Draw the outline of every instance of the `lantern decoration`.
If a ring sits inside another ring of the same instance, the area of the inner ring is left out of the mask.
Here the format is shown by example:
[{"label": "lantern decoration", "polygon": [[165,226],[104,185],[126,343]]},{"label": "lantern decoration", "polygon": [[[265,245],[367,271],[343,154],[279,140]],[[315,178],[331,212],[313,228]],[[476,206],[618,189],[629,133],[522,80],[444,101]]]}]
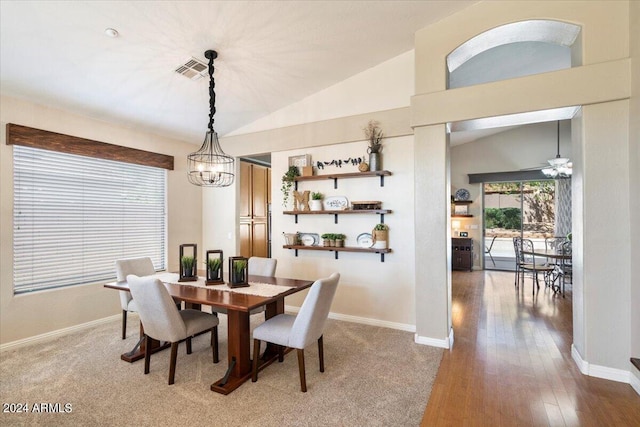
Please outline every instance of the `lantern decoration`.
[{"label": "lantern decoration", "polygon": [[[180,267],[179,274],[179,282],[193,281],[197,281],[198,278],[197,273],[197,244],[181,244],[179,252]],[[184,250],[191,247],[191,251],[186,251]]]},{"label": "lantern decoration", "polygon": [[223,250],[207,250],[206,253],[206,285],[220,284],[224,283],[223,274]]},{"label": "lantern decoration", "polygon": [[229,279],[228,286],[232,288],[243,287],[249,286],[248,279],[248,259],[244,257],[229,257]]}]

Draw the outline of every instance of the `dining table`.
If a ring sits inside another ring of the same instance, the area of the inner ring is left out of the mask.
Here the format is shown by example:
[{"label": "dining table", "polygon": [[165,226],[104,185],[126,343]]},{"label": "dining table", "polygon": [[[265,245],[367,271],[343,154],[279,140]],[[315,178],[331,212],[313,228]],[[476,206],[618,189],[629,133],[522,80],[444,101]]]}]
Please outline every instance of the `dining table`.
[{"label": "dining table", "polygon": [[[228,365],[225,375],[210,386],[211,390],[225,395],[230,393],[250,378],[252,368],[250,346],[250,311],[265,305],[265,318],[268,319],[284,312],[284,297],[311,287],[314,281],[288,278],[248,275],[248,287],[233,288],[225,284],[207,285],[203,277],[194,282],[178,282],[179,274],[161,272],[154,275],[163,282],[171,297],[178,302],[184,302],[186,307],[198,309],[204,306],[210,306],[213,312],[220,311],[227,313]],[[122,354],[120,359],[131,362],[144,358],[144,325],[140,323],[140,340],[132,351]],[[258,369],[262,369],[278,358],[278,346],[268,345],[259,363]],[[127,281],[106,283],[104,287],[122,291],[129,291]],[[155,341],[151,349],[152,353],[168,348],[168,344],[162,344]]]},{"label": "dining table", "polygon": [[523,254],[556,261],[560,263],[557,268],[552,273],[551,282],[551,287],[555,294],[561,293],[564,298],[565,273],[564,273],[566,261],[570,261],[572,258],[572,254],[564,252],[560,250],[548,249],[534,249],[531,251],[523,250]]}]

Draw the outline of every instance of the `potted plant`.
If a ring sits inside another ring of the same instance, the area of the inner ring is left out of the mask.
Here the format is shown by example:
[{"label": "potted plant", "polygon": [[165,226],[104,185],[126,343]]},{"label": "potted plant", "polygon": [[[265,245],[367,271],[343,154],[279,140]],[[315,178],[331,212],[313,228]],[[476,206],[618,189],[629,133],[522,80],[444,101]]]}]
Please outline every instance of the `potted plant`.
[{"label": "potted plant", "polygon": [[385,224],[377,224],[372,231],[373,244],[372,248],[380,249],[384,249],[388,248],[388,233],[389,227]]},{"label": "potted plant", "polygon": [[210,258],[205,262],[208,272],[208,279],[213,280],[220,280],[220,268],[222,264],[221,258]]},{"label": "potted plant", "polygon": [[381,157],[383,133],[377,121],[371,120],[363,130],[369,142],[367,150],[369,154],[369,170],[374,171],[382,170],[382,161]]},{"label": "potted plant", "polygon": [[283,207],[287,206],[292,186],[293,186],[294,179],[300,175],[299,172],[298,167],[294,166],[289,166],[287,172],[282,176],[281,180],[282,182],[281,189],[283,196]]},{"label": "potted plant", "polygon": [[322,198],[323,200],[323,194],[319,192],[312,192],[311,195],[311,199],[309,202],[310,210],[313,211],[322,211],[323,209]]},{"label": "potted plant", "polygon": [[339,233],[334,235],[335,242],[335,246],[338,247],[344,247],[344,241],[346,237],[344,234],[341,234]]},{"label": "potted plant", "polygon": [[322,234],[321,237],[323,240],[323,246],[327,247],[334,246],[335,246],[335,235],[331,233],[324,233],[326,234]]},{"label": "potted plant", "polygon": [[248,282],[248,278],[247,271],[248,262],[247,258],[243,257],[229,257],[229,282],[228,286],[232,288],[239,287],[244,287],[249,286]]},{"label": "potted plant", "polygon": [[195,276],[194,270],[195,258],[192,256],[183,256],[181,259],[181,264],[183,273],[183,277],[191,277]]}]

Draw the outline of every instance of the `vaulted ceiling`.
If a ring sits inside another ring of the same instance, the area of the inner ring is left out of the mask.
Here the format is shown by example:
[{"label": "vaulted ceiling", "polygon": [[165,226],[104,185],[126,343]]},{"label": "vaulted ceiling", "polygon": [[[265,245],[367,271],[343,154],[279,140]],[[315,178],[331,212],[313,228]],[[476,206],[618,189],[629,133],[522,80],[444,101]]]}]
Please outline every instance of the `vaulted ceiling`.
[{"label": "vaulted ceiling", "polygon": [[[471,5],[474,1],[102,1],[1,1],[0,6],[0,89],[3,94],[142,130],[166,135],[201,144],[208,119],[208,77],[193,81],[175,72],[178,66],[193,57],[205,62],[204,51],[212,48],[219,52],[215,73],[217,94],[215,128],[222,135],[413,48],[415,31]],[[117,29],[119,36],[111,39],[103,32],[108,28]]]}]

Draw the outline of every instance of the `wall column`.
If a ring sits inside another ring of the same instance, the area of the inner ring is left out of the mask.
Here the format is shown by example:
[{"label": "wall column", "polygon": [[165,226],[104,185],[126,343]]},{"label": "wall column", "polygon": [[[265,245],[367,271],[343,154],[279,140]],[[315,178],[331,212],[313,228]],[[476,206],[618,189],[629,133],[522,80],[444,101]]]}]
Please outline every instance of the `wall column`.
[{"label": "wall column", "polygon": [[450,347],[449,337],[451,330],[451,284],[450,209],[449,202],[450,198],[449,175],[450,171],[449,150],[445,124],[435,125],[414,128],[414,153],[415,217],[416,331],[416,342],[446,348]]}]

